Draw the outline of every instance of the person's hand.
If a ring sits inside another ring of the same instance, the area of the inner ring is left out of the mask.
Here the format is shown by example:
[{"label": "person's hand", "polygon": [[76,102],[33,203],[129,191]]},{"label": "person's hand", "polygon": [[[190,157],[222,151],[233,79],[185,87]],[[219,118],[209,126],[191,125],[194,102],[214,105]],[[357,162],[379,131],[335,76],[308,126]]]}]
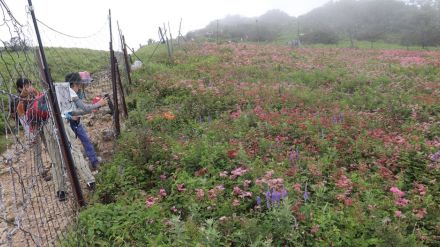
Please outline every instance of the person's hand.
[{"label": "person's hand", "polygon": [[98,104],[99,106],[103,106],[107,105],[107,100],[104,98],[100,100],[95,104]]},{"label": "person's hand", "polygon": [[72,120],[72,117],[71,112],[68,112],[64,114],[64,118],[68,120]]}]

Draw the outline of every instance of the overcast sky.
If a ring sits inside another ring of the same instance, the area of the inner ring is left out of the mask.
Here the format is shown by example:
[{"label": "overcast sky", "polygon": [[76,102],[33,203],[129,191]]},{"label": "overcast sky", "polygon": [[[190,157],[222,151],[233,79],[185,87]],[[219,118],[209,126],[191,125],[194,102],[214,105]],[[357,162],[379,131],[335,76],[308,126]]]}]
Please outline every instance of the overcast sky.
[{"label": "overcast sky", "polygon": [[[158,0],[154,1],[140,0],[33,0],[34,8],[38,19],[55,29],[74,36],[84,36],[92,34],[103,27],[108,14],[108,8],[112,11],[113,26],[116,27],[117,20],[129,46],[136,48],[141,44],[146,44],[149,38],[158,39],[157,32],[158,26],[169,22],[174,38],[177,34],[181,17],[182,19],[182,32],[184,36],[187,32],[205,27],[211,21],[223,18],[227,15],[240,15],[248,17],[254,17],[259,16],[272,9],[279,9],[293,16],[298,16],[324,4],[329,0],[220,0],[216,1],[208,0]],[[26,24],[25,12],[28,0],[4,0],[16,18]],[[2,36],[2,40],[7,39]],[[43,34],[43,43],[45,38]]]}]

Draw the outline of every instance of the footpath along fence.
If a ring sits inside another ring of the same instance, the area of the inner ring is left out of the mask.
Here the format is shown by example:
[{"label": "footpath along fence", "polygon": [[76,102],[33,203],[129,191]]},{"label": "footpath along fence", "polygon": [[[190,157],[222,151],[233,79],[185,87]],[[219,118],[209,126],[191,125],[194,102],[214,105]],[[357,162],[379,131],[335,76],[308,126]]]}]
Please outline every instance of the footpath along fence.
[{"label": "footpath along fence", "polygon": [[[119,28],[119,36],[121,51],[116,54],[113,49],[112,24],[110,10],[109,17],[98,31],[88,36],[76,36],[57,30],[36,17],[31,0],[28,0],[26,23],[21,23],[16,19],[4,0],[0,0],[0,6],[3,16],[0,27],[0,106],[2,110],[0,124],[0,246],[53,246],[67,238],[75,238],[81,236],[66,236],[66,230],[75,226],[80,209],[85,206],[91,189],[84,176],[84,167],[79,167],[71,151],[73,146],[81,146],[78,140],[70,138],[62,115],[64,99],[57,98],[58,82],[64,82],[64,76],[70,72],[90,71],[94,80],[85,90],[85,100],[90,101],[93,96],[109,94],[113,104],[101,111],[93,113],[93,117],[83,118],[89,127],[92,138],[99,138],[106,134],[107,143],[98,146],[98,152],[104,155],[103,159],[109,159],[115,144],[113,140],[120,134],[121,128],[120,119],[128,116],[125,99],[126,86],[131,84],[130,73],[130,66],[124,37]],[[42,105],[47,108],[46,115],[37,119],[27,114],[23,117],[17,110],[19,101],[26,102],[28,112],[32,105]],[[16,83],[19,78],[30,79],[33,87],[41,93],[39,98],[17,92]],[[59,48],[61,43],[63,47],[84,47],[82,48]],[[65,192],[65,197],[61,196],[60,191]]]}]

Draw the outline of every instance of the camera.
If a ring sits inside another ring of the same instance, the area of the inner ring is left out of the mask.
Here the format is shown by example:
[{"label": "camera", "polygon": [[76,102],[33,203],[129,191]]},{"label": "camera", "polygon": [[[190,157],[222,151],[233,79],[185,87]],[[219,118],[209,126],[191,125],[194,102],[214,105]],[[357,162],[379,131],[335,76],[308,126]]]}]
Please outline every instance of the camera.
[{"label": "camera", "polygon": [[105,95],[104,93],[104,98],[107,100],[110,111],[109,113],[112,115],[114,114],[114,106],[110,96],[107,92]]}]

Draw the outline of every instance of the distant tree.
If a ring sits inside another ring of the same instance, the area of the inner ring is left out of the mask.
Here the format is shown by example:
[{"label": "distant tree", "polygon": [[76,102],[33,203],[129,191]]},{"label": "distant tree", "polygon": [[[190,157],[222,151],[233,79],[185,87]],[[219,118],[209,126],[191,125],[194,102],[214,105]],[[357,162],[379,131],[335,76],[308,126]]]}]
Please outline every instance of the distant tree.
[{"label": "distant tree", "polygon": [[440,9],[437,8],[437,1],[429,1],[417,0],[419,1],[414,1],[415,9],[413,9],[412,14],[406,19],[402,34],[402,43],[406,45],[419,45],[424,48],[427,46],[440,45]]},{"label": "distant tree", "polygon": [[26,51],[30,49],[30,47],[27,41],[18,37],[12,37],[9,42],[5,42],[4,44],[5,48],[6,48],[13,51]]},{"label": "distant tree", "polygon": [[[224,40],[241,41],[239,40],[258,41],[271,41],[275,40],[294,18],[279,10],[270,10],[258,18],[249,18],[236,15],[227,15],[224,19],[212,21],[203,29],[191,32],[187,34],[187,37],[200,38],[202,37],[210,39],[212,34],[220,39]],[[221,28],[217,34],[217,25],[221,25]]]},{"label": "distant tree", "polygon": [[287,25],[292,19],[293,18],[286,13],[278,9],[273,9],[275,10],[270,10],[258,18],[259,22],[264,24],[268,24],[276,26]]},{"label": "distant tree", "polygon": [[356,39],[363,40],[371,42],[371,47],[373,47],[373,43],[379,40],[385,40],[389,34],[393,32],[398,29],[396,26],[400,25],[400,20],[401,16],[400,14],[405,7],[406,9],[405,3],[392,0],[370,0],[359,3],[360,12],[359,10],[359,28],[356,35]]},{"label": "distant tree", "polygon": [[302,37],[308,42],[336,43],[340,39],[348,39],[353,48],[356,40],[364,40],[373,43],[380,40],[388,42],[410,44],[425,46],[434,45],[440,45],[440,0],[339,0],[337,1],[330,1],[321,7],[317,8],[302,16],[294,18],[279,10],[272,10],[257,18],[248,18],[235,15],[226,17],[218,21],[222,29],[217,34],[217,20],[211,22],[206,28],[192,32],[187,35],[195,39],[199,38],[211,40],[218,34],[218,38],[225,40],[271,41],[282,38]]},{"label": "distant tree", "polygon": [[354,47],[354,41],[361,27],[361,19],[360,8],[356,7],[357,1],[355,0],[342,0],[338,2],[337,1],[338,9],[339,14],[335,15],[336,23],[340,30],[344,32],[349,38],[351,47]]},{"label": "distant tree", "polygon": [[304,35],[301,39],[301,41],[305,43],[316,44],[318,43],[323,44],[337,44],[339,40],[339,36],[334,32],[331,30],[318,30],[310,32],[309,32]]},{"label": "distant tree", "polygon": [[431,7],[435,8],[440,9],[440,1],[438,0],[409,0],[409,3],[414,5],[418,7]]}]

